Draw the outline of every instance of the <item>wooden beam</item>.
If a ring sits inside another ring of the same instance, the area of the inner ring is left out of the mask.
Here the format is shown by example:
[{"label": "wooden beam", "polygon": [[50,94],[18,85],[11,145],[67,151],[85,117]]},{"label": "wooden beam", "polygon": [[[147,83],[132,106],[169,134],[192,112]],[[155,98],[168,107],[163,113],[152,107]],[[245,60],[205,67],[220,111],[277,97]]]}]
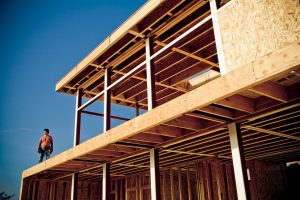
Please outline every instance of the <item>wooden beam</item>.
[{"label": "wooden beam", "polygon": [[220,101],[216,102],[216,104],[217,104],[234,109],[249,113],[253,113],[255,110],[255,105],[253,100],[249,98],[239,95],[234,95],[230,97],[228,97]]},{"label": "wooden beam", "polygon": [[104,111],[103,128],[103,132],[104,132],[110,129],[111,123],[111,89],[108,89],[108,88],[111,84],[111,77],[112,71],[111,73],[111,68],[106,68],[105,71],[104,89]]},{"label": "wooden beam", "polygon": [[157,126],[153,128],[149,129],[143,132],[157,135],[159,135],[171,137],[177,137],[181,135],[182,135],[182,129],[174,127],[165,126],[163,125],[159,125],[161,126]]},{"label": "wooden beam", "polygon": [[239,67],[230,72],[203,85],[164,104],[154,109],[120,125],[102,134],[90,139],[75,147],[59,154],[51,158],[44,163],[36,165],[24,171],[22,177],[25,178],[63,163],[81,156],[87,153],[106,146],[112,143],[118,142],[161,124],[176,118],[188,112],[199,109],[233,95],[280,76],[300,66],[300,40],[299,40],[289,45],[271,52],[267,55],[258,58],[254,61]]},{"label": "wooden beam", "polygon": [[208,105],[199,109],[198,110],[202,112],[218,116],[230,119],[234,119],[234,115],[232,111],[222,108],[217,107],[212,105]]},{"label": "wooden beam", "polygon": [[149,111],[156,107],[157,103],[156,102],[155,80],[155,68],[153,59],[151,59],[152,53],[153,55],[154,43],[153,38],[148,38],[145,40],[146,56],[146,64],[147,82],[147,91],[148,107],[148,111]]},{"label": "wooden beam", "polygon": [[255,86],[249,89],[249,90],[254,92],[268,97],[285,103],[288,101],[288,97],[287,92],[284,86],[280,85],[280,84],[269,81],[268,82]]},{"label": "wooden beam", "polygon": [[150,149],[150,174],[151,192],[151,200],[159,200],[161,199],[160,184],[160,177],[159,160],[159,150],[157,149]]},{"label": "wooden beam", "polygon": [[191,130],[196,130],[196,131],[200,130],[203,126],[202,125],[201,120],[200,120],[196,118],[185,116],[183,116],[172,120],[165,123],[167,125],[176,127],[181,128],[183,128]]},{"label": "wooden beam", "polygon": [[112,199],[110,197],[111,188],[110,173],[110,163],[106,163],[104,164],[103,165],[103,171],[102,175],[103,173],[102,182],[102,200],[108,200]]},{"label": "wooden beam", "polygon": [[75,77],[81,72],[88,67],[90,63],[93,63],[93,61],[107,50],[118,41],[127,34],[131,27],[138,23],[139,22],[146,17],[149,13],[155,9],[160,6],[163,1],[159,0],[160,1],[149,1],[142,7],[124,23],[108,37],[99,45],[86,57],[77,65],[63,78],[56,84],[56,91],[58,91],[63,88],[65,84],[66,84]]},{"label": "wooden beam", "polygon": [[231,148],[233,165],[234,170],[236,187],[237,191],[238,199],[245,200],[250,200],[250,192],[249,185],[247,177],[247,171],[246,166],[243,149],[242,143],[242,139],[241,134],[240,125],[235,123],[228,124],[228,128],[230,139]]},{"label": "wooden beam", "polygon": [[82,102],[82,98],[83,92],[80,88],[78,91],[77,89],[76,104],[75,115],[74,132],[74,139],[73,146],[77,146],[76,145],[80,144],[80,137],[81,121],[81,110],[79,110],[77,109],[81,106]]},{"label": "wooden beam", "polygon": [[[206,59],[193,54],[194,53],[191,53],[176,47],[173,47],[172,50],[173,51],[184,55],[195,59],[197,60],[205,63],[212,66],[219,67],[219,65]],[[155,43],[161,46],[165,46],[168,45],[163,42],[159,41],[155,41]]]},{"label": "wooden beam", "polygon": [[145,142],[160,143],[164,142],[164,140],[161,136],[150,134],[145,133],[141,134],[135,135],[129,138],[130,140],[141,141]]},{"label": "wooden beam", "polygon": [[286,134],[285,134],[278,132],[265,129],[252,126],[247,125],[243,125],[243,128],[250,129],[248,130],[253,130],[259,132],[270,134],[270,135],[274,135],[280,137],[286,138],[298,141],[300,141],[300,138],[299,137]]}]

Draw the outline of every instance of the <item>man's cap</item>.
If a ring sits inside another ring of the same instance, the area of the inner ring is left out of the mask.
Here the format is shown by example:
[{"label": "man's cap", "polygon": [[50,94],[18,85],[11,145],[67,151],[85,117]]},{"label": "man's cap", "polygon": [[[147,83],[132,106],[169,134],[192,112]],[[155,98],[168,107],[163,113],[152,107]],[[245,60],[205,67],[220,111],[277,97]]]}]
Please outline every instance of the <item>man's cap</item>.
[{"label": "man's cap", "polygon": [[46,129],[43,130],[49,133],[49,129],[46,128]]}]

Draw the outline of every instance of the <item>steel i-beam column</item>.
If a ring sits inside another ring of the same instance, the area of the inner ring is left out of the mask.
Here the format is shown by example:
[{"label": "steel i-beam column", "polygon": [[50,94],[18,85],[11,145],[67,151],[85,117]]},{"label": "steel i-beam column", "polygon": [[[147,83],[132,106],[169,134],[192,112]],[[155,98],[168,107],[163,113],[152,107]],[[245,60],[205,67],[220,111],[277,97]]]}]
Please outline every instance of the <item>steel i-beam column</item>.
[{"label": "steel i-beam column", "polygon": [[249,185],[247,177],[247,172],[242,143],[242,139],[241,135],[240,124],[234,123],[228,124],[228,128],[230,139],[231,148],[233,165],[237,192],[238,198],[240,200],[250,200],[250,194]]},{"label": "steel i-beam column", "polygon": [[77,194],[78,178],[78,173],[74,173],[72,176],[71,189],[71,200],[77,200]]},{"label": "steel i-beam column", "polygon": [[103,126],[103,130],[104,132],[110,129],[111,121],[111,92],[110,88],[108,91],[107,89],[111,83],[111,75],[112,73],[111,68],[106,68],[105,71],[104,89],[104,111]]},{"label": "steel i-beam column", "polygon": [[151,149],[150,152],[150,174],[151,192],[151,200],[161,200],[160,183],[160,177],[159,160],[159,153],[158,149]]},{"label": "steel i-beam column", "polygon": [[103,164],[103,171],[102,188],[102,200],[110,200],[110,184],[111,186],[110,181],[110,163],[107,163]]},{"label": "steel i-beam column", "polygon": [[140,107],[138,103],[135,103],[135,116],[139,116],[140,114],[139,109]]},{"label": "steel i-beam column", "polygon": [[214,33],[216,45],[217,50],[217,54],[219,63],[220,73],[222,75],[226,74],[228,71],[228,70],[225,63],[225,59],[222,42],[221,34],[218,17],[217,10],[216,0],[209,0],[211,12]]},{"label": "steel i-beam column", "polygon": [[[77,89],[76,105],[75,114],[75,118],[74,135],[74,143],[73,145],[75,146],[79,144],[80,144],[80,136],[81,118],[81,110],[78,110],[78,109],[82,104],[82,98],[83,92],[80,88],[78,91]],[[77,195],[78,177],[78,173],[76,173],[72,175],[71,192],[71,200],[77,200]]]},{"label": "steel i-beam column", "polygon": [[79,144],[80,142],[80,135],[81,119],[81,110],[79,110],[77,109],[81,106],[82,102],[82,98],[83,92],[80,88],[79,90],[77,90],[76,102],[75,117],[74,135],[74,141],[73,146],[75,146]]},{"label": "steel i-beam column", "polygon": [[149,111],[156,107],[156,99],[155,82],[155,71],[153,59],[152,61],[150,58],[152,54],[153,56],[153,52],[154,44],[153,38],[147,38],[145,42],[146,54],[146,66],[147,84],[147,91],[148,107],[148,111]]}]

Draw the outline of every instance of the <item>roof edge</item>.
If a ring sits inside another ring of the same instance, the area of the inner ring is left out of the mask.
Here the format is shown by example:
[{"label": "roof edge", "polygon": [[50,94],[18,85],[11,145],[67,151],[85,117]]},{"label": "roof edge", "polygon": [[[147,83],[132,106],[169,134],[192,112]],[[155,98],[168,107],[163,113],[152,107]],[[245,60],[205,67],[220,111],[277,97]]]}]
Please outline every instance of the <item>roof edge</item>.
[{"label": "roof edge", "polygon": [[82,71],[102,53],[105,51],[114,44],[122,37],[126,34],[127,31],[135,25],[146,16],[161,4],[165,0],[149,0],[133,14],[124,22],[112,33],[102,42],[94,49],[81,61],[62,78],[62,79],[58,81],[55,88],[56,92],[57,92],[63,88],[68,82]]}]

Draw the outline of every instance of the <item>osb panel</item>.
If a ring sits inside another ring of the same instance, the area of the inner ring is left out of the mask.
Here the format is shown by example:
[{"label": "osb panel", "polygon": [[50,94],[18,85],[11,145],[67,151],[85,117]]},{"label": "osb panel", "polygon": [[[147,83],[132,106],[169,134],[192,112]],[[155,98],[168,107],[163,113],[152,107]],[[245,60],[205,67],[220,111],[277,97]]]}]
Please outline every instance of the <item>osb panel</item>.
[{"label": "osb panel", "polygon": [[218,14],[226,65],[230,71],[242,65],[250,62],[261,56],[265,55],[275,50],[283,47],[299,39],[300,39],[300,5],[298,0],[233,0],[228,6],[221,10],[220,10]]}]

